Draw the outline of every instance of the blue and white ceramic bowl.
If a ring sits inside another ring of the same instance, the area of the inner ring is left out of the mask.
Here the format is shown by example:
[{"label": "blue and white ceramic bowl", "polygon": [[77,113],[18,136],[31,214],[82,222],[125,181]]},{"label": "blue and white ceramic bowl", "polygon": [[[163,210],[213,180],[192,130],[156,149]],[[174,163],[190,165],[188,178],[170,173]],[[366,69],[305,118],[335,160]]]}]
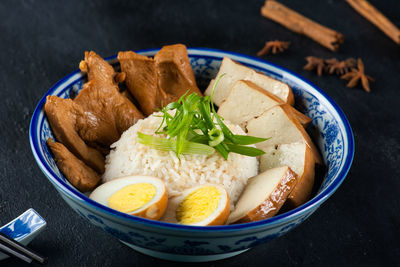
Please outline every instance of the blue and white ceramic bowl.
[{"label": "blue and white ceramic bowl", "polygon": [[[208,261],[221,259],[233,256],[243,252],[252,247],[269,241],[286,233],[303,222],[325,201],[333,194],[343,181],[350,168],[354,152],[354,138],[348,121],[338,106],[323,91],[297,75],[283,68],[256,58],[240,54],[211,49],[197,48],[188,49],[190,60],[200,87],[205,87],[211,78],[215,77],[223,57],[227,56],[258,71],[263,72],[290,85],[295,96],[297,107],[313,119],[312,124],[314,128],[312,136],[320,150],[327,166],[327,172],[318,193],[309,201],[303,205],[293,210],[266,220],[246,224],[236,225],[205,227],[185,226],[149,220],[128,215],[98,204],[74,188],[65,178],[58,169],[46,144],[46,138],[53,137],[43,109],[46,96],[51,95],[68,98],[79,92],[86,77],[79,70],[72,73],[54,85],[39,102],[31,120],[30,131],[30,142],[33,154],[40,168],[62,197],[76,212],[89,222],[111,234],[132,248],[145,254],[160,258],[178,261]],[[138,51],[141,55],[154,55],[159,49]],[[116,55],[107,59],[112,63],[116,63]]]}]

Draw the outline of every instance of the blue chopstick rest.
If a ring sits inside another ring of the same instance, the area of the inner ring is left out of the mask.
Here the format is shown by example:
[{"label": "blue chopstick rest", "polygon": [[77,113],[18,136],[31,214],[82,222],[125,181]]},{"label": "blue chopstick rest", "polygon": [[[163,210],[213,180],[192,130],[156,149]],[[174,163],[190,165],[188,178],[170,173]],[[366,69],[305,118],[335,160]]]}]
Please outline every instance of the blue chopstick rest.
[{"label": "blue chopstick rest", "polygon": [[[46,222],[35,210],[31,208],[26,211],[16,218],[4,226],[0,227],[0,232],[17,241],[24,245],[28,244],[38,235],[43,231],[46,226]],[[4,259],[8,257],[7,255],[0,252],[0,260]]]}]

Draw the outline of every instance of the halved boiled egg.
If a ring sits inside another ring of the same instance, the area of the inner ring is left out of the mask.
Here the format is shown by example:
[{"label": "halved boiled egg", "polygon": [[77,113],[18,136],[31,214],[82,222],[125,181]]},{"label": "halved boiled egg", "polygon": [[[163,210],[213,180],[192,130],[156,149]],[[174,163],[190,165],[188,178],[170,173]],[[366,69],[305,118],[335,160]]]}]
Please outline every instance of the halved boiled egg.
[{"label": "halved boiled egg", "polygon": [[198,186],[183,191],[179,196],[173,197],[169,200],[166,212],[161,220],[166,222],[197,226],[224,225],[229,215],[230,209],[230,204],[229,197],[225,189],[221,185],[205,184]]},{"label": "halved boiled egg", "polygon": [[137,216],[149,219],[158,220],[164,213],[167,206],[168,198],[166,188],[164,182],[159,178],[148,176],[128,176],[126,177],[118,178],[110,181],[99,186],[91,193],[90,198],[99,203],[106,206],[121,212],[127,213],[131,215]]}]

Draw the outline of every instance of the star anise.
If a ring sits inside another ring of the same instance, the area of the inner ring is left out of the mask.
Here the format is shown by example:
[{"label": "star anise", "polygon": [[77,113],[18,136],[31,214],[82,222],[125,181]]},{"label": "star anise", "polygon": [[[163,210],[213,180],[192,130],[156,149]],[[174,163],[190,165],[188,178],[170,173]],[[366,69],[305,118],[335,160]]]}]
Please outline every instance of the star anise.
[{"label": "star anise", "polygon": [[257,53],[257,56],[261,56],[268,55],[271,51],[273,55],[274,54],[275,54],[283,52],[287,49],[289,48],[290,42],[282,41],[274,40],[276,41],[270,41],[266,42],[264,47]]},{"label": "star anise", "polygon": [[361,59],[359,58],[358,57],[357,64],[357,68],[352,68],[351,71],[341,76],[340,78],[345,80],[349,80],[349,81],[346,86],[350,88],[352,88],[356,86],[359,82],[361,80],[362,85],[363,89],[367,92],[371,92],[370,91],[369,81],[374,82],[374,79],[370,76],[366,75],[364,71],[364,65]]},{"label": "star anise", "polygon": [[303,67],[304,70],[311,71],[315,69],[316,69],[318,76],[321,76],[323,71],[325,67],[325,63],[324,59],[321,59],[313,56],[309,56],[305,58],[307,60],[307,64]]},{"label": "star anise", "polygon": [[356,66],[356,61],[354,58],[350,58],[340,61],[335,58],[331,58],[333,59],[329,59],[325,60],[326,65],[326,69],[325,69],[329,74],[333,74],[336,73],[336,75],[342,75],[349,72],[350,70]]}]

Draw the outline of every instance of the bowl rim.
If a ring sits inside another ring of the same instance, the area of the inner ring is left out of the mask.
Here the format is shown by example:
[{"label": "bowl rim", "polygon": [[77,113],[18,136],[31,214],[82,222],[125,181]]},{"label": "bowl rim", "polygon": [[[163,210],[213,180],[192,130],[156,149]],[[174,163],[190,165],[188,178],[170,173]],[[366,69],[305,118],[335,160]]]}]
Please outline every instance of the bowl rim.
[{"label": "bowl rim", "polygon": [[[31,149],[35,159],[39,167],[48,179],[60,190],[75,201],[77,201],[87,209],[86,205],[100,213],[106,213],[111,218],[116,217],[128,223],[137,223],[148,226],[154,226],[171,230],[183,230],[190,231],[227,232],[239,230],[252,230],[257,228],[281,224],[292,219],[300,216],[307,211],[316,208],[324,202],[334,193],[344,180],[350,169],[354,156],[355,149],[353,132],[348,120],[343,112],[333,99],[326,94],[322,89],[295,73],[285,68],[265,60],[255,57],[235,52],[226,51],[212,48],[194,47],[190,47],[188,51],[189,56],[209,57],[221,60],[224,56],[228,56],[236,60],[240,59],[250,61],[250,64],[258,63],[264,65],[268,65],[273,68],[282,73],[286,73],[305,84],[310,88],[312,93],[322,96],[333,107],[333,111],[336,112],[341,123],[344,127],[344,140],[347,140],[348,146],[348,152],[344,161],[343,166],[339,171],[336,178],[321,192],[304,204],[294,209],[282,214],[263,220],[249,223],[232,225],[212,226],[192,226],[168,223],[160,221],[150,220],[143,218],[134,216],[117,211],[102,205],[92,200],[84,194],[79,192],[56,175],[47,163],[40,151],[38,142],[36,142],[38,121],[40,114],[44,113],[43,108],[47,95],[51,95],[57,88],[73,76],[81,72],[79,69],[71,73],[60,80],[51,87],[40,100],[37,105],[32,116],[29,129],[29,137]],[[152,55],[161,49],[159,48],[150,48],[152,49],[135,50],[136,53]],[[110,61],[117,59],[117,54],[104,59]],[[316,96],[319,101],[322,100]]]}]

